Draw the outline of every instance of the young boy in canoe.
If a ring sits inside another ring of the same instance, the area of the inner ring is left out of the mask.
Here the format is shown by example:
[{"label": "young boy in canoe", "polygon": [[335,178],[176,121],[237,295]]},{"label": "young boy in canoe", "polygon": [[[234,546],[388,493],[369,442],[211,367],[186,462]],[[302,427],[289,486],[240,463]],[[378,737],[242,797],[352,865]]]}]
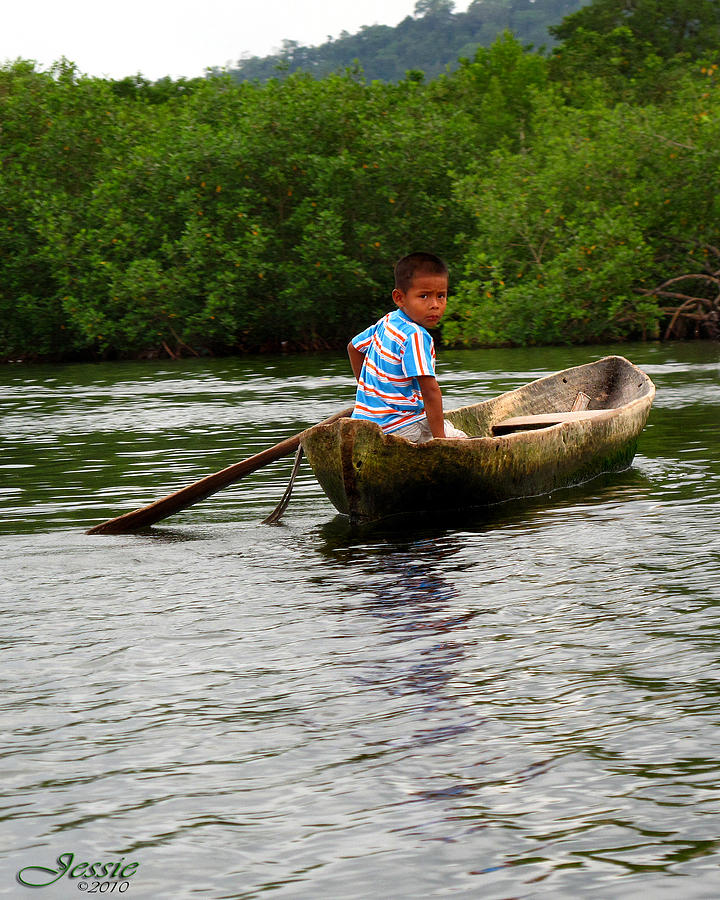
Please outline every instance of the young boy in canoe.
[{"label": "young boy in canoe", "polygon": [[347,347],[352,368],[358,383],[355,406],[352,417],[369,420],[379,425],[384,432],[401,436],[413,442],[424,442],[436,438],[467,438],[466,434],[444,419],[441,391],[435,376],[435,353],[433,340],[427,329],[437,326],[445,311],[448,287],[448,269],[443,260],[433,254],[416,252],[402,258],[394,265],[395,285],[392,296],[397,308],[351,340]]}]

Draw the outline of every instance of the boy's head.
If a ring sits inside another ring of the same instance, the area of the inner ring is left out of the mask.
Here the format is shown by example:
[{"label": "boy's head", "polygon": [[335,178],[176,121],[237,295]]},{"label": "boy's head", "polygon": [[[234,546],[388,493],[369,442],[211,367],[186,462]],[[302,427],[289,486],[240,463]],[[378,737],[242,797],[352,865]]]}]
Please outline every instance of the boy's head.
[{"label": "boy's head", "polygon": [[405,256],[397,262],[394,269],[395,279],[395,288],[392,295],[397,306],[401,309],[415,322],[427,328],[437,325],[445,311],[448,286],[448,267],[441,258],[431,253],[417,252]]},{"label": "boy's head", "polygon": [[394,269],[395,283],[395,289],[400,290],[404,293],[408,291],[416,275],[424,274],[444,276],[448,278],[448,267],[440,257],[434,254],[423,252],[416,252],[405,256],[396,262]]}]

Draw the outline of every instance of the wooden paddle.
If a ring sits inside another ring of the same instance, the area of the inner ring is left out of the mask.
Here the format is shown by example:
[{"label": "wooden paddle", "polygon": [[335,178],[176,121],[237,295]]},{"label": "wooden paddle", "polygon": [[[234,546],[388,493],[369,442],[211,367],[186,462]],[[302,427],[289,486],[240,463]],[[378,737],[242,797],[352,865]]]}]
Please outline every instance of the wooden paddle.
[{"label": "wooden paddle", "polygon": [[[98,524],[88,530],[86,534],[114,534],[127,533],[153,524],[204,499],[228,485],[297,450],[302,438],[309,429],[306,430],[252,456],[204,478],[151,504]],[[328,424],[340,418],[351,416],[353,407],[349,407],[329,417],[319,424]]]}]

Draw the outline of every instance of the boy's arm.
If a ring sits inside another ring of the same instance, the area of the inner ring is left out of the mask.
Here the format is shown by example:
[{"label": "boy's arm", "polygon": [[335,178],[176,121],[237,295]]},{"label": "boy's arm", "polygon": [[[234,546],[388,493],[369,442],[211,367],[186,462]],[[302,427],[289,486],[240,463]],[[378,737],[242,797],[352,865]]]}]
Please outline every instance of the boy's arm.
[{"label": "boy's arm", "polygon": [[445,438],[443,407],[441,390],[435,376],[417,376],[423,399],[427,421],[434,438]]},{"label": "boy's arm", "polygon": [[361,352],[350,342],[347,346],[347,350],[354,375],[357,381],[359,381],[361,371],[364,360],[364,354]]}]

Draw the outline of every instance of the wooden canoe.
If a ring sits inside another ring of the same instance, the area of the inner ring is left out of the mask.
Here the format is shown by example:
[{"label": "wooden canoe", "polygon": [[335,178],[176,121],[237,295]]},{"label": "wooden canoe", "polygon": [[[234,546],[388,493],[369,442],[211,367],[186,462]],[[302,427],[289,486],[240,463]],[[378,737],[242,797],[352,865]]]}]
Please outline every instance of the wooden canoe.
[{"label": "wooden canoe", "polygon": [[[445,412],[446,418],[469,435],[471,440],[436,439],[419,445],[392,434],[384,434],[377,425],[360,419],[342,418],[329,425],[318,424],[303,435],[301,444],[319,483],[335,507],[355,521],[366,521],[403,513],[466,508],[548,493],[557,489],[582,483],[600,474],[628,469],[635,454],[638,437],[645,425],[656,389],[648,376],[622,356],[609,356],[589,364],[570,368],[485,401]],[[581,393],[591,398],[586,410],[569,412]]]}]

